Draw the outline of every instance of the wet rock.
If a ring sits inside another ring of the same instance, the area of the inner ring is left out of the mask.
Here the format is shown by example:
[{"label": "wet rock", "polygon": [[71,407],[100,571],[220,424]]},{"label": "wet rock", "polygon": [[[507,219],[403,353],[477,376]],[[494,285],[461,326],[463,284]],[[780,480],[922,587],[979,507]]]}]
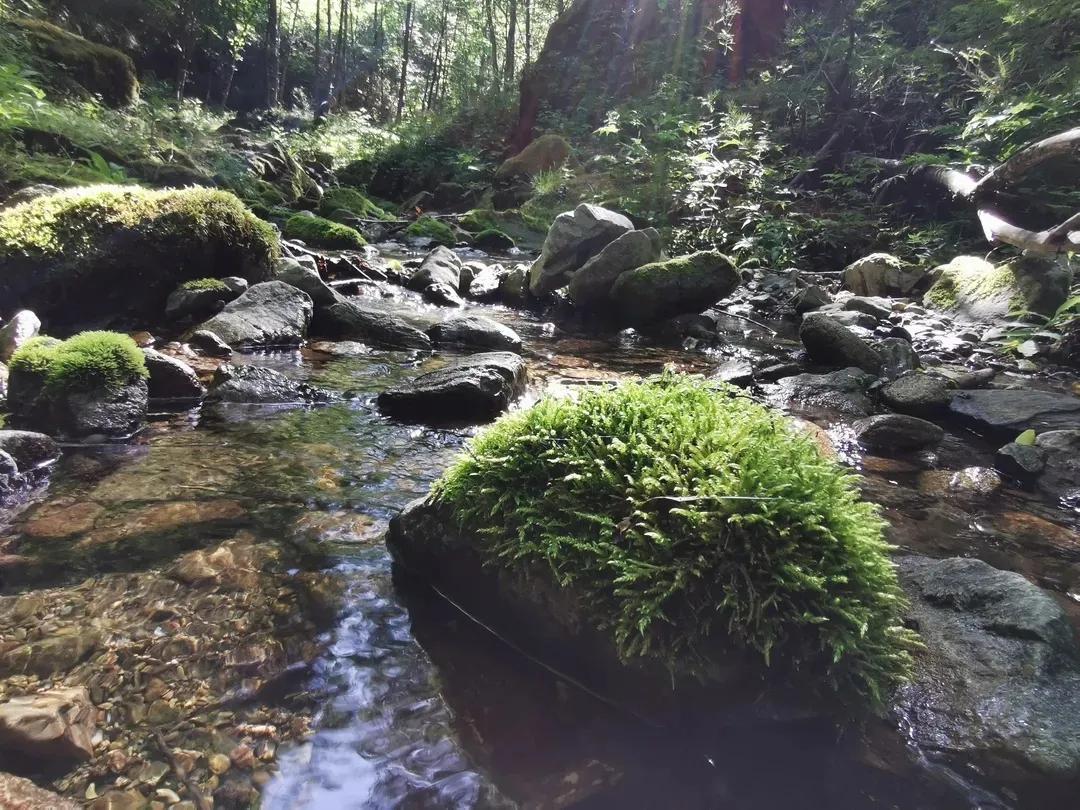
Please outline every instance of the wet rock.
[{"label": "wet rock", "polygon": [[27,431],[11,430],[0,430],[0,450],[11,456],[18,467],[19,471],[24,473],[55,461],[60,456],[60,449],[54,440],[45,434]]},{"label": "wet rock", "polygon": [[728,258],[715,251],[706,251],[649,264],[621,274],[609,292],[615,316],[621,323],[630,326],[641,326],[684,314],[696,314],[712,306],[733,292],[741,282],[741,278]]},{"label": "wet rock", "polygon": [[1071,429],[1046,432],[1038,435],[1035,447],[1045,455],[1045,469],[1039,480],[1039,487],[1052,495],[1060,497],[1080,492],[1080,429]]},{"label": "wet rock", "polygon": [[0,494],[2,494],[13,486],[14,480],[19,474],[18,466],[14,458],[3,450],[0,450]]},{"label": "wet rock", "polygon": [[925,296],[924,302],[961,320],[980,322],[1008,320],[1011,313],[1019,309],[1050,317],[1068,296],[1073,275],[1067,265],[1055,258],[1026,254],[1009,262],[996,266],[979,257],[961,256],[936,270],[938,279]]},{"label": "wet rock", "polygon": [[852,311],[840,309],[835,304],[818,310],[819,314],[826,315],[834,321],[852,330],[866,330],[866,332],[859,332],[861,335],[876,329],[879,323],[878,319],[863,312]]},{"label": "wet rock", "polygon": [[1029,429],[1041,432],[1074,428],[1080,420],[1080,398],[1071,395],[1028,389],[986,389],[958,392],[951,401],[949,408],[951,414],[960,422],[986,434],[1004,434],[1015,436]]},{"label": "wet rock", "polygon": [[928,755],[959,766],[974,766],[976,772],[995,782],[1048,786],[1048,782],[1073,780],[1080,776],[1080,651],[1069,620],[1053,598],[1016,573],[1003,572],[975,559],[934,560],[909,556],[898,561],[900,579],[911,600],[910,616],[926,644],[914,682],[900,691],[899,709],[914,740]]},{"label": "wet rock", "polygon": [[291,286],[307,294],[316,308],[327,307],[341,300],[342,296],[325,283],[315,267],[300,262],[294,259],[283,258],[275,265],[275,279]]},{"label": "wet rock", "polygon": [[881,357],[867,342],[827,315],[813,312],[805,318],[800,330],[800,337],[811,359],[824,365],[845,367],[857,367],[868,373],[877,375],[880,371],[882,363]]},{"label": "wet rock", "polygon": [[995,467],[1004,474],[1024,483],[1030,483],[1036,480],[1042,473],[1046,465],[1047,451],[1034,445],[1024,445],[1013,442],[1004,446],[997,451],[995,457]]},{"label": "wet rock", "polygon": [[441,369],[421,375],[411,382],[380,394],[377,401],[380,409],[387,414],[425,422],[484,421],[507,409],[512,401],[523,392],[526,379],[525,361],[518,355],[506,352],[493,352],[470,356]]},{"label": "wet rock", "polygon": [[446,246],[438,246],[427,255],[419,267],[407,283],[408,288],[419,292],[427,299],[439,305],[461,305],[457,292],[461,285],[462,264],[457,254]]},{"label": "wet rock", "polygon": [[227,305],[219,314],[202,324],[198,329],[212,332],[232,347],[239,348],[281,347],[299,346],[304,340],[313,314],[313,300],[307,293],[281,281],[269,281],[252,286],[241,296]]},{"label": "wet rock", "polygon": [[167,319],[173,322],[190,322],[206,318],[217,313],[228,303],[239,296],[235,291],[223,283],[219,286],[193,287],[181,286],[170,294],[166,302],[165,314]]},{"label": "wet rock", "polygon": [[885,298],[870,296],[860,296],[856,295],[844,301],[844,310],[849,311],[860,312],[870,316],[878,321],[887,320],[892,312],[892,300]]},{"label": "wet rock", "polygon": [[524,306],[527,302],[529,293],[528,288],[528,269],[522,265],[517,265],[507,271],[500,284],[500,297],[503,302],[512,306]]},{"label": "wet rock", "polygon": [[451,307],[460,307],[464,306],[464,302],[457,290],[444,284],[431,284],[421,290],[421,293],[425,300],[438,306]]},{"label": "wet rock", "polygon": [[870,449],[881,452],[897,451],[902,452],[918,450],[939,444],[944,437],[944,431],[935,424],[916,417],[899,414],[885,414],[871,417],[855,423],[854,428],[859,442]]},{"label": "wet rock", "polygon": [[0,747],[10,753],[48,762],[89,759],[93,754],[92,738],[95,732],[95,709],[84,687],[48,690],[32,695],[15,697],[0,706]]},{"label": "wet rock", "polygon": [[877,378],[856,368],[849,368],[822,375],[806,374],[780,379],[775,397],[781,404],[792,403],[804,409],[821,409],[847,415],[868,416],[875,406],[867,394]]},{"label": "wet rock", "polygon": [[69,391],[51,399],[47,422],[35,423],[27,426],[47,426],[51,432],[74,439],[80,439],[97,436],[118,437],[130,436],[140,429],[145,421],[148,403],[148,387],[145,380],[140,379],[120,388],[105,388],[87,391]]},{"label": "wet rock", "polygon": [[472,245],[476,248],[486,251],[508,251],[514,248],[516,244],[512,238],[502,231],[494,228],[482,231],[473,238]]},{"label": "wet rock", "polygon": [[7,392],[9,373],[6,363],[0,362],[0,405],[2,405],[2,401],[5,399]]},{"label": "wet rock", "polygon": [[90,806],[90,810],[146,810],[148,803],[145,797],[135,789],[129,790],[111,790],[94,800]]},{"label": "wet rock", "polygon": [[10,810],[79,810],[81,805],[57,794],[39,787],[30,781],[7,773],[0,772],[0,807]]},{"label": "wet rock", "polygon": [[100,645],[100,636],[88,628],[80,628],[78,632],[53,635],[17,646],[7,651],[4,659],[0,666],[0,671],[7,674],[18,673],[30,673],[43,677],[65,673],[90,656]]},{"label": "wet rock", "polygon": [[590,259],[618,237],[634,229],[630,220],[620,214],[594,205],[581,204],[574,211],[560,214],[551,227],[545,240],[541,255],[536,261],[529,273],[529,289],[534,296],[541,297],[562,288],[570,282],[572,275]]},{"label": "wet rock", "polygon": [[882,360],[882,366],[881,375],[883,379],[893,380],[920,367],[921,363],[918,355],[913,348],[910,341],[894,337],[881,340],[874,346]]},{"label": "wet rock", "polygon": [[343,300],[321,311],[316,325],[320,333],[330,338],[355,340],[380,346],[422,349],[431,349],[431,341],[426,334],[395,315],[352,300]]},{"label": "wet rock", "polygon": [[954,473],[949,480],[948,491],[966,496],[987,497],[997,493],[1004,486],[1000,475],[995,470],[984,467],[968,467]]},{"label": "wet rock", "polygon": [[742,387],[748,386],[754,379],[754,371],[750,361],[734,358],[727,361],[713,374],[711,378]]},{"label": "wet rock", "polygon": [[23,310],[16,313],[0,330],[0,362],[7,363],[18,348],[39,334],[41,325],[39,318],[32,312],[28,310]]},{"label": "wet rock", "polygon": [[223,365],[215,373],[206,397],[208,402],[271,404],[279,404],[329,401],[330,393],[309,385],[291,380],[279,372],[267,368],[252,366]]},{"label": "wet rock", "polygon": [[149,373],[148,390],[150,400],[189,401],[198,401],[205,393],[205,389],[200,382],[194,370],[184,362],[151,349],[142,349]]},{"label": "wet rock", "polygon": [[436,345],[449,345],[497,351],[521,352],[522,345],[521,338],[514,330],[489,318],[481,316],[469,315],[449,319],[435,325],[428,330],[427,334]]},{"label": "wet rock", "polygon": [[843,287],[859,296],[887,297],[908,295],[924,276],[924,271],[918,268],[907,268],[901,260],[889,254],[876,253],[859,260],[848,266],[843,273]]},{"label": "wet rock", "polygon": [[484,302],[490,302],[498,300],[502,282],[509,271],[501,264],[492,264],[484,267],[476,272],[470,280],[465,293],[469,299]]},{"label": "wet rock", "polygon": [[607,245],[572,275],[568,289],[569,298],[577,307],[589,307],[606,302],[612,287],[622,274],[657,261],[661,255],[660,235],[654,228],[638,230],[622,234]]},{"label": "wet rock", "polygon": [[797,293],[792,302],[796,313],[803,314],[813,311],[832,303],[832,298],[824,289],[817,285],[811,285]]},{"label": "wet rock", "polygon": [[884,404],[894,411],[919,416],[939,414],[945,411],[952,399],[954,392],[947,381],[935,376],[916,372],[903,375],[884,386],[881,392],[881,397]]},{"label": "wet rock", "polygon": [[210,357],[229,358],[234,353],[231,347],[215,333],[203,328],[192,333],[187,340],[188,344],[199,354]]}]

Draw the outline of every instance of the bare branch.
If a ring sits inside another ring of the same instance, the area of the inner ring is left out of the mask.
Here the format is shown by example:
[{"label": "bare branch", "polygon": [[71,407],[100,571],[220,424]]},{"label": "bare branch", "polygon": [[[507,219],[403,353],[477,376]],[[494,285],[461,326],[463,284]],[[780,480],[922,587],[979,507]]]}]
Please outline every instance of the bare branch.
[{"label": "bare branch", "polygon": [[982,199],[1016,182],[1041,163],[1056,157],[1074,157],[1080,159],[1080,126],[1039,141],[1022,149],[1003,163],[998,166],[980,180],[974,194],[976,199]]}]

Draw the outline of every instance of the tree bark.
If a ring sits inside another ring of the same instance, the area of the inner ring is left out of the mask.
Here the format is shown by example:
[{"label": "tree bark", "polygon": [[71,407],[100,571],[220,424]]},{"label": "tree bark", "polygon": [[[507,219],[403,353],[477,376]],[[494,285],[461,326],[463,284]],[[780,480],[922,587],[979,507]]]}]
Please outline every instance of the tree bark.
[{"label": "tree bark", "polygon": [[407,77],[410,54],[412,31],[413,1],[406,2],[406,12],[403,36],[403,51],[400,78],[397,97],[397,110],[396,117],[399,122],[404,112]]},{"label": "tree bark", "polygon": [[508,0],[509,8],[507,25],[506,46],[504,65],[505,70],[506,86],[511,87],[514,81],[516,70],[517,20],[517,0]]},{"label": "tree bark", "polygon": [[499,51],[494,21],[493,0],[485,0],[486,23],[486,27],[490,48],[490,64],[492,71],[494,89],[497,91],[501,89],[501,78],[499,67],[498,51]]},{"label": "tree bark", "polygon": [[266,38],[266,108],[271,109],[277,106],[280,96],[280,29],[278,0],[268,0],[268,12]]}]

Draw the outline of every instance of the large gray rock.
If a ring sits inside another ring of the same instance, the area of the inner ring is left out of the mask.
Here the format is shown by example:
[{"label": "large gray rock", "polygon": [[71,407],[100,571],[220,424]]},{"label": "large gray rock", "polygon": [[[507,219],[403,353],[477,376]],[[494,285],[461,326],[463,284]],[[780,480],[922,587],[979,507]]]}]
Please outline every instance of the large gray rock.
[{"label": "large gray rock", "polygon": [[60,454],[60,449],[54,440],[45,434],[28,431],[14,430],[0,430],[0,450],[10,455],[16,463],[20,473],[25,473],[46,465],[56,460]]},{"label": "large gray rock", "polygon": [[1014,442],[999,448],[995,455],[995,469],[1023,483],[1031,483],[1038,479],[1046,468],[1047,451],[1033,444],[1021,444]]},{"label": "large gray rock", "polygon": [[781,406],[791,405],[803,410],[814,411],[819,410],[854,416],[866,416],[873,412],[874,407],[868,393],[876,378],[856,368],[849,368],[822,375],[804,374],[784,378],[778,381],[776,392],[771,399]]},{"label": "large gray rock", "polygon": [[409,280],[407,286],[411,289],[423,294],[426,299],[436,304],[455,306],[462,303],[459,297],[462,266],[460,259],[452,250],[444,246],[438,246],[427,255],[420,266]]},{"label": "large gray rock", "polygon": [[533,265],[529,273],[529,288],[534,296],[543,296],[562,288],[570,281],[572,274],[616,238],[634,229],[629,219],[615,212],[591,204],[581,204],[574,211],[560,214],[553,223],[545,240],[541,255]]},{"label": "large gray rock", "polygon": [[188,338],[188,345],[197,353],[204,356],[223,358],[230,358],[233,353],[232,348],[216,334],[210,331],[203,329],[194,331]]},{"label": "large gray rock", "polygon": [[431,349],[431,341],[427,335],[397,316],[352,300],[342,300],[325,309],[320,310],[316,328],[320,335],[330,338],[345,340],[355,340],[374,345],[397,348]]},{"label": "large gray rock", "polygon": [[950,413],[964,424],[988,435],[1004,435],[1010,438],[1030,429],[1040,432],[1075,428],[1080,422],[1080,398],[1071,395],[1028,389],[986,389],[957,392],[952,399],[949,406]]},{"label": "large gray rock", "polygon": [[213,403],[285,404],[330,401],[329,393],[308,384],[294,381],[279,372],[267,368],[247,365],[239,366],[226,364],[220,367],[215,373],[206,397],[207,401]]},{"label": "large gray rock", "polygon": [[1080,429],[1050,431],[1038,435],[1035,448],[1044,455],[1044,467],[1038,482],[1041,489],[1056,497],[1080,493]]},{"label": "large gray rock", "polygon": [[410,382],[380,394],[377,401],[379,409],[387,414],[421,422],[438,423],[463,421],[475,423],[485,421],[506,410],[514,399],[523,392],[526,380],[526,364],[520,356],[507,352],[491,352],[474,355],[454,362],[444,368],[423,374]]},{"label": "large gray rock", "polygon": [[174,322],[188,322],[209,317],[218,312],[229,302],[236,299],[240,295],[222,281],[222,285],[206,288],[188,288],[183,285],[172,292],[166,302],[166,318]]},{"label": "large gray rock", "polygon": [[485,302],[497,301],[500,297],[500,290],[503,280],[509,272],[505,266],[500,264],[486,265],[473,274],[466,288],[466,294],[468,298],[478,301]]},{"label": "large gray rock", "polygon": [[448,345],[482,349],[492,351],[508,351],[520,353],[522,346],[521,338],[514,330],[487,317],[468,315],[448,319],[435,325],[428,330],[427,334],[437,346]]},{"label": "large gray rock", "polygon": [[282,258],[275,267],[275,279],[301,290],[309,296],[316,308],[330,306],[342,299],[342,296],[325,283],[314,266],[303,264],[295,259],[287,258]]},{"label": "large gray rock", "polygon": [[871,450],[888,453],[918,450],[939,444],[944,437],[944,431],[935,424],[913,416],[898,414],[883,414],[866,418],[855,423],[854,428],[857,439],[863,445]]},{"label": "large gray rock", "polygon": [[741,282],[741,277],[727,257],[715,251],[707,251],[646,265],[621,274],[609,292],[613,313],[620,323],[630,326],[642,326],[684,314],[696,314],[712,306],[730,294]]},{"label": "large gray rock", "polygon": [[854,262],[843,271],[843,287],[859,296],[885,297],[894,296],[908,296],[925,275],[925,271],[919,268],[909,268],[897,257],[883,253],[875,253]]},{"label": "large gray rock", "polygon": [[1072,280],[1072,273],[1067,264],[1050,257],[1026,255],[996,266],[979,257],[962,256],[937,269],[938,278],[925,297],[924,302],[940,310],[948,312],[958,320],[983,322],[1010,320],[1010,314],[1020,310],[1051,316],[1068,297]]},{"label": "large gray rock", "polygon": [[953,397],[955,390],[946,379],[922,373],[914,372],[900,377],[884,386],[881,392],[881,397],[884,404],[891,409],[898,412],[918,416],[924,416],[942,413],[946,410]]},{"label": "large gray rock", "polygon": [[201,325],[198,329],[212,332],[234,348],[291,347],[303,344],[313,315],[313,303],[309,294],[281,281],[270,281],[254,285],[238,298],[225,306],[220,313]]},{"label": "large gray rock", "polygon": [[882,360],[880,354],[865,341],[849,329],[826,314],[820,313],[811,313],[804,318],[800,331],[800,337],[810,357],[814,362],[827,366],[842,367],[857,367],[868,373],[877,375],[881,372]]},{"label": "large gray rock", "polygon": [[23,310],[16,313],[0,330],[0,362],[8,362],[17,349],[39,334],[41,323],[37,316],[29,310]]},{"label": "large gray rock", "polygon": [[1067,616],[1053,598],[1016,573],[1000,571],[979,560],[958,558],[939,560],[908,556],[898,561],[900,580],[911,601],[910,616],[925,644],[914,681],[900,692],[898,708],[911,739],[929,755],[959,766],[968,766],[996,785],[1013,783],[1046,788],[1052,782],[1066,783],[1080,777],[1080,649]]},{"label": "large gray rock", "polygon": [[46,764],[66,763],[90,759],[93,754],[92,738],[95,732],[96,711],[85,688],[74,688],[49,690],[36,694],[14,697],[0,706],[0,749],[34,759]]},{"label": "large gray rock", "polygon": [[146,347],[143,352],[147,368],[149,372],[148,389],[149,398],[153,400],[180,401],[197,401],[206,393],[194,369],[182,361]]},{"label": "large gray rock", "polygon": [[652,228],[644,230],[636,230],[623,234],[607,245],[572,275],[568,289],[569,298],[578,307],[597,306],[607,302],[612,286],[623,273],[657,261],[661,255],[661,244],[659,232]]}]

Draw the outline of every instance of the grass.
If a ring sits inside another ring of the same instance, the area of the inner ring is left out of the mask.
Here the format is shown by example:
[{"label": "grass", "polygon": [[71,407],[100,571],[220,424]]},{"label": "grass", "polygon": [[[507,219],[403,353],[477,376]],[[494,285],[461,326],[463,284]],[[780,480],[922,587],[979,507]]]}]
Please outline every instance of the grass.
[{"label": "grass", "polygon": [[915,636],[902,625],[903,596],[898,585],[877,508],[859,499],[854,476],[823,456],[817,446],[777,414],[741,396],[736,389],[668,373],[661,378],[582,395],[578,400],[546,399],[529,411],[505,417],[479,436],[435,487],[435,497],[449,505],[462,525],[481,537],[490,564],[511,567],[547,566],[560,585],[574,589],[585,603],[595,606],[595,623],[612,634],[625,660],[641,656],[663,660],[673,671],[708,677],[714,644],[753,651],[783,674],[847,697],[856,692],[877,710],[909,672]]},{"label": "grass", "polygon": [[80,333],[62,342],[47,338],[35,338],[19,349],[12,357],[10,367],[11,373],[26,373],[42,379],[45,391],[51,394],[102,387],[121,388],[140,378],[149,377],[142,352],[129,336],[112,332],[92,331]]}]

